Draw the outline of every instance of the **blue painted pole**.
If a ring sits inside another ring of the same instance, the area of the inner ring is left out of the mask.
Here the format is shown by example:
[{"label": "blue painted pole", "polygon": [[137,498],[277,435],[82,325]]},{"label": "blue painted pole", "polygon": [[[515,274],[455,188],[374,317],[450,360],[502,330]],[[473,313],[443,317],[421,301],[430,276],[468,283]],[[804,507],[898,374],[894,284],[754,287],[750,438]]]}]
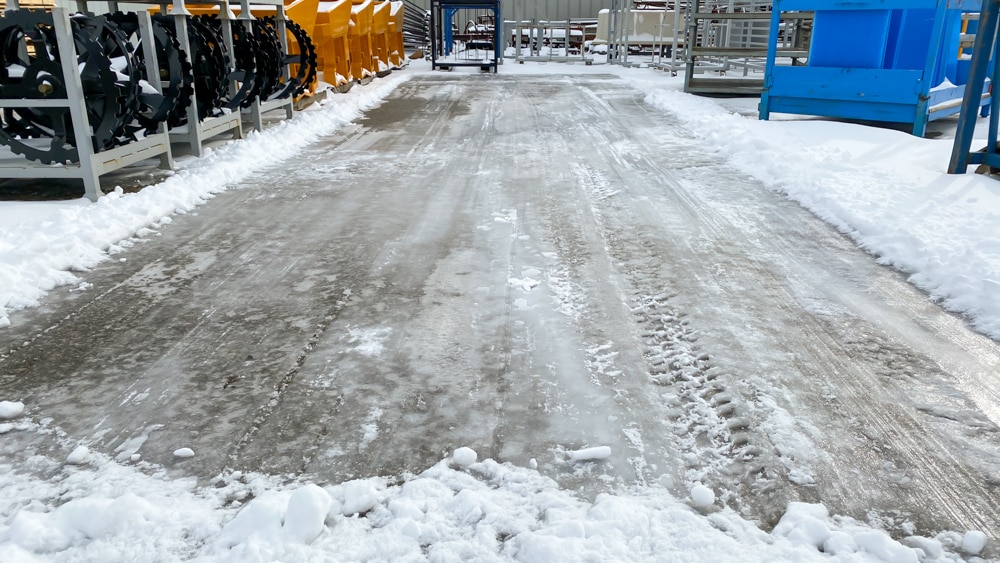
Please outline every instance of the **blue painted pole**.
[{"label": "blue painted pole", "polygon": [[772,75],[775,62],[780,23],[781,5],[781,0],[774,0],[773,4],[765,70],[764,83],[759,104],[759,120],[768,120],[770,111],[769,106],[769,89],[773,83],[773,79]]},{"label": "blue painted pole", "polygon": [[454,41],[453,38],[453,22],[454,16],[457,11],[455,8],[445,8],[444,11],[443,23],[444,29],[445,56],[449,56],[452,50]]},{"label": "blue painted pole", "polygon": [[947,0],[938,0],[934,18],[934,24],[929,41],[930,48],[928,50],[924,65],[923,78],[920,83],[912,134],[919,137],[924,136],[928,119],[928,104],[930,88],[937,85],[931,83],[934,78],[934,71],[938,60],[946,19]]},{"label": "blue painted pole", "polygon": [[[1000,0],[984,0],[980,16],[978,28],[974,43],[969,75],[965,88],[962,107],[948,171],[951,174],[964,174],[970,162],[970,151],[987,72],[995,53],[998,16],[1000,12]],[[993,108],[990,119],[990,133],[987,150],[995,153],[997,138],[997,97],[994,92],[991,102]],[[994,68],[994,80],[997,73]]]},{"label": "blue painted pole", "polygon": [[[505,43],[503,43],[503,21],[501,13],[501,5],[499,1],[497,1],[494,11],[494,63],[493,67],[494,73],[498,72],[498,66],[502,60]],[[567,47],[568,45],[568,37],[567,39]]]}]

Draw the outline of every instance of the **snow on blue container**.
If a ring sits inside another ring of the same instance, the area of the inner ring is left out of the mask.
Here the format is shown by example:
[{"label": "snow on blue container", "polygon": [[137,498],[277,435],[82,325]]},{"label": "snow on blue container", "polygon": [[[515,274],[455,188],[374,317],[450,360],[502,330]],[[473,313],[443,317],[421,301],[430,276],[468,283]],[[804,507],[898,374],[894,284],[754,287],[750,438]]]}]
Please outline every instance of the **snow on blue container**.
[{"label": "snow on blue container", "polygon": [[[831,117],[912,124],[912,134],[923,136],[928,121],[959,112],[968,74],[968,62],[960,59],[959,44],[963,12],[979,11],[982,0],[800,0],[774,0],[770,42],[759,116],[766,120],[772,112],[804,114]],[[814,19],[808,62],[805,66],[775,65],[778,38],[776,34],[782,12],[813,11]],[[988,85],[984,89],[980,108],[988,109],[990,99]]]}]

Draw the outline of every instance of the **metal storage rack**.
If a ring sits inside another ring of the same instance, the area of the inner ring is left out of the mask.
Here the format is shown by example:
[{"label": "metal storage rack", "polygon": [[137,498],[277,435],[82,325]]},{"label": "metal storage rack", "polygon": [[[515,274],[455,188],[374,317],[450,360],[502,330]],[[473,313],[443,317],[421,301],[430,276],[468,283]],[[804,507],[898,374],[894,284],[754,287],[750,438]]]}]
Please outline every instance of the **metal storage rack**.
[{"label": "metal storage rack", "polygon": [[[67,93],[66,98],[24,99],[0,99],[0,108],[59,107],[69,108],[79,163],[60,163],[49,165],[18,157],[0,160],[0,177],[20,179],[78,179],[83,180],[86,198],[96,201],[101,195],[100,176],[138,162],[159,156],[161,168],[171,169],[173,165],[170,143],[165,124],[161,124],[159,132],[122,146],[100,151],[95,150],[79,71],[68,10],[54,7],[51,12],[57,41],[62,77]],[[145,52],[151,54],[145,58],[150,85],[161,89],[149,14],[139,13],[140,26],[147,32],[142,34]],[[18,0],[12,0],[7,9],[19,9]]]},{"label": "metal storage rack", "polygon": [[[224,42],[229,53],[233,53],[232,25],[242,25],[249,33],[252,20],[256,19],[252,12],[255,8],[274,13],[278,37],[282,52],[288,53],[283,0],[239,0],[240,14],[236,15],[229,0],[200,0],[196,2],[177,0],[167,3],[154,0],[129,0],[128,4],[141,4],[159,6],[161,11],[174,17],[176,21],[175,27],[181,48],[187,53],[192,53],[185,19],[192,16],[186,5],[217,5],[222,26]],[[256,131],[263,130],[263,114],[281,109],[287,118],[293,117],[294,99],[289,98],[273,100],[256,100],[246,109],[209,117],[202,120],[197,119],[199,112],[196,99],[192,99],[187,111],[187,125],[170,130],[171,140],[189,143],[193,155],[203,156],[205,142],[211,138],[231,131],[235,138],[243,138],[243,117],[248,117]],[[99,0],[76,0],[79,10],[84,11],[89,1]],[[288,80],[290,76],[287,66],[283,66],[283,79]],[[110,1],[109,8],[113,11],[118,10],[118,2]],[[236,91],[237,85],[233,82],[230,86],[232,92]]]},{"label": "metal storage rack", "polygon": [[[769,32],[772,27],[782,29],[781,46],[775,50],[775,56],[792,59],[793,63],[808,56],[808,37],[803,33],[812,18],[812,13],[804,12],[783,15],[780,22],[773,21],[770,2],[744,1],[714,2],[710,0],[692,0],[687,4],[685,37],[686,67],[684,91],[689,93],[758,95],[764,88],[764,71],[767,59]],[[739,71],[739,77],[728,76],[729,71]],[[706,71],[719,73],[715,76],[706,76]],[[749,76],[751,71],[759,73],[756,77]]]},{"label": "metal storage rack", "polygon": [[[263,130],[263,114],[277,110],[283,110],[287,119],[293,117],[294,99],[290,98],[271,100],[255,100],[249,108],[207,118],[201,121],[197,120],[198,110],[194,99],[188,110],[187,128],[177,128],[171,131],[172,138],[189,144],[194,155],[202,156],[204,140],[232,131],[235,138],[243,138],[242,117],[247,116],[256,131]],[[193,5],[211,5],[218,6],[224,41],[229,52],[233,53],[232,25],[242,25],[249,33],[252,22],[256,19],[253,13],[254,8],[274,13],[278,37],[282,52],[288,53],[283,0],[239,0],[239,15],[234,14],[231,3],[227,0],[205,0],[189,3]],[[177,20],[178,40],[185,51],[190,52],[190,45],[184,18],[192,16],[184,0],[176,0],[168,13],[167,4],[151,0],[145,0],[145,3],[160,5],[162,11],[174,16]],[[285,81],[290,75],[286,65],[282,71]],[[230,87],[233,93],[237,87],[234,82]],[[191,127],[192,122],[198,126]]]},{"label": "metal storage rack", "polygon": [[[243,138],[242,120],[240,112],[225,113],[200,120],[197,100],[192,96],[187,112],[187,124],[168,130],[171,142],[187,143],[192,154],[199,157],[204,154],[204,144],[208,139],[231,131],[234,137],[239,139]],[[176,0],[169,4],[153,0],[129,0],[129,4],[159,6],[162,13],[174,16],[178,42],[185,53],[193,53],[185,19],[193,15],[186,9],[185,0]],[[231,54],[233,45],[231,30],[231,21],[236,17],[229,8],[227,0],[210,0],[205,3],[219,4],[225,45]],[[76,0],[78,11],[86,11],[90,0]],[[111,11],[119,11],[119,2],[111,1],[106,3]]]},{"label": "metal storage rack", "polygon": [[[447,69],[458,66],[476,66],[484,70],[491,70],[496,73],[502,57],[504,43],[501,35],[502,25],[500,0],[431,0],[431,53],[432,69]],[[452,30],[452,19],[458,10],[477,10],[490,15],[493,23],[492,28],[482,33],[476,33],[472,41],[489,41],[492,48],[484,51],[492,52],[492,59],[471,59],[445,58],[451,51],[455,35]]]},{"label": "metal storage rack", "polygon": [[[282,53],[288,53],[286,26],[286,19],[283,0],[254,0],[251,7],[250,0],[240,0],[240,13],[236,18],[249,32],[251,23],[255,18],[252,12],[253,6],[259,6],[263,9],[269,11],[273,8],[275,15],[275,22],[278,38]],[[291,95],[286,98],[271,100],[256,100],[245,113],[249,115],[255,130],[259,131],[263,130],[263,114],[273,111],[284,111],[285,117],[289,119],[293,116],[294,100]],[[289,81],[290,73],[287,65],[282,65],[282,78]],[[223,5],[228,9],[228,2],[224,1]]]}]

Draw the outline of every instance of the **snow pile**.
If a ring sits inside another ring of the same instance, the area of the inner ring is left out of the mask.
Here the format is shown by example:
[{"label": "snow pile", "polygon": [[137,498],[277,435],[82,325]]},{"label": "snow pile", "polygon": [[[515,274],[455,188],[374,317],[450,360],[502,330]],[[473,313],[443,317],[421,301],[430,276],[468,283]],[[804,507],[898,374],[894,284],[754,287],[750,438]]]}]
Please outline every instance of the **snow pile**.
[{"label": "snow pile", "polygon": [[[979,552],[984,534],[945,534],[938,538],[912,537],[899,543],[880,531],[847,518],[831,517],[822,505],[793,503],[772,533],[766,533],[725,507],[704,516],[660,487],[650,487],[627,494],[598,496],[593,502],[583,501],[536,471],[487,460],[476,462],[474,450],[458,447],[453,455],[418,475],[366,479],[325,486],[310,483],[281,485],[271,478],[234,473],[213,486],[195,488],[190,480],[169,480],[120,465],[94,452],[92,465],[57,468],[55,462],[34,461],[36,471],[59,475],[57,480],[44,480],[8,465],[0,483],[8,493],[0,504],[0,558],[3,562],[160,560],[239,561],[360,560],[609,561],[870,561],[957,561],[956,549]],[[691,490],[693,503],[702,507],[712,491]]]},{"label": "snow pile", "polygon": [[170,222],[170,214],[189,212],[218,193],[238,184],[256,171],[283,161],[317,139],[353,121],[364,111],[379,104],[385,96],[411,75],[394,74],[342,97],[335,97],[314,111],[306,111],[263,132],[252,132],[244,140],[230,142],[214,150],[209,148],[202,158],[179,161],[179,169],[165,181],[132,194],[125,194],[118,190],[93,203],[83,199],[67,202],[0,204],[0,328],[10,325],[9,312],[38,305],[39,299],[55,287],[80,282],[73,272],[86,271],[127,245],[131,237],[147,235],[154,229]]},{"label": "snow pile", "polygon": [[946,173],[953,141],[916,138],[904,132],[817,120],[765,121],[728,112],[716,101],[662,88],[662,82],[645,80],[618,71],[624,77],[647,94],[646,102],[672,115],[695,135],[698,143],[738,169],[783,192],[849,236],[881,262],[909,275],[909,281],[927,292],[949,310],[967,315],[977,330],[1000,340],[1000,249],[994,233],[1000,230],[1000,196],[994,179],[974,174],[950,175]]}]

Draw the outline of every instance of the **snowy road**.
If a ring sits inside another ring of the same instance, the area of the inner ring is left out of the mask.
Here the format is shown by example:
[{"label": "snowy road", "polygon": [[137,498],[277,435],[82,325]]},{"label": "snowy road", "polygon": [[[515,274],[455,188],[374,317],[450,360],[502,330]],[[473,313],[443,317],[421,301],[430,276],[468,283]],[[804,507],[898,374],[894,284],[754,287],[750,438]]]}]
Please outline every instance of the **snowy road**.
[{"label": "snowy road", "polygon": [[[823,501],[834,512],[893,525],[914,522],[924,531],[979,529],[1000,540],[1000,351],[810,213],[704,154],[683,129],[615,77],[435,76],[409,80],[367,118],[146,238],[114,261],[84,276],[94,286],[83,292],[62,291],[0,335],[0,392],[34,406],[71,438],[126,460],[136,453],[179,474],[210,478],[227,468],[299,475],[330,481],[422,470],[459,446],[471,446],[483,456],[527,466],[535,458],[541,471],[587,495],[658,480],[683,491],[700,480],[748,515],[771,525],[791,500]],[[5,453],[25,457],[52,445],[28,433],[7,436]],[[607,461],[567,462],[575,449],[609,445]],[[192,447],[195,457],[175,460],[172,451]]]}]

